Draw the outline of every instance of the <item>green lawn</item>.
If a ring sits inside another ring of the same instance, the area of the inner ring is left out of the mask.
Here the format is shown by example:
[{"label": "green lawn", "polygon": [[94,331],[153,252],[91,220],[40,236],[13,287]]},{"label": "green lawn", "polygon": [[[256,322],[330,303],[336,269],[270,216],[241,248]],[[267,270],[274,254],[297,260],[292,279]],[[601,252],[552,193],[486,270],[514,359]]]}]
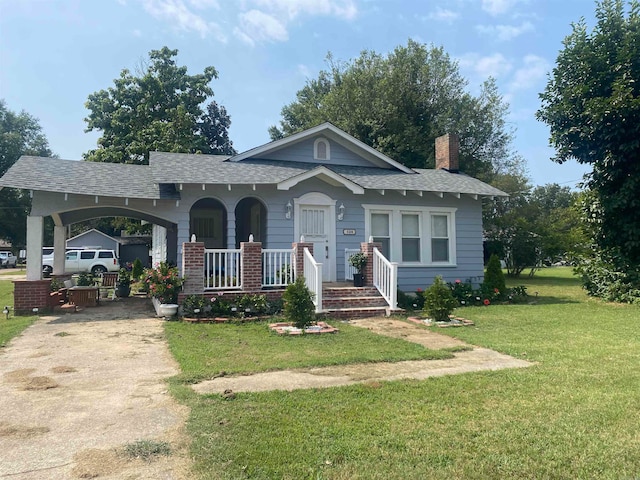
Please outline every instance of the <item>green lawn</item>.
[{"label": "green lawn", "polygon": [[[325,357],[326,344],[312,354],[304,343],[311,338],[283,339],[259,333],[259,326],[223,326],[225,339],[235,339],[238,345],[223,345],[221,327],[166,324],[171,346],[185,373],[171,381],[172,392],[192,410],[187,427],[192,435],[196,474],[201,478],[316,479],[533,478],[639,478],[640,469],[640,306],[606,304],[585,297],[568,269],[549,269],[515,283],[528,286],[533,305],[498,305],[460,309],[457,313],[475,321],[477,327],[437,331],[539,363],[531,368],[458,375],[419,381],[401,381],[289,392],[240,393],[232,400],[195,394],[187,385],[190,379],[221,371],[253,371],[305,364],[340,363],[366,356],[365,351],[375,347],[366,336],[346,328],[338,336],[352,337],[340,347],[336,336],[335,356]],[[410,355],[411,350],[395,346],[377,357]],[[233,329],[251,331],[250,336],[233,336]],[[206,358],[196,363],[195,358],[204,354]]]},{"label": "green lawn", "polygon": [[[26,328],[33,323],[34,317],[14,317],[13,312],[13,282],[5,280],[0,282],[0,348],[4,347],[10,339],[18,335]],[[11,312],[8,320],[6,320],[6,316],[1,313],[5,306],[9,306]]]}]

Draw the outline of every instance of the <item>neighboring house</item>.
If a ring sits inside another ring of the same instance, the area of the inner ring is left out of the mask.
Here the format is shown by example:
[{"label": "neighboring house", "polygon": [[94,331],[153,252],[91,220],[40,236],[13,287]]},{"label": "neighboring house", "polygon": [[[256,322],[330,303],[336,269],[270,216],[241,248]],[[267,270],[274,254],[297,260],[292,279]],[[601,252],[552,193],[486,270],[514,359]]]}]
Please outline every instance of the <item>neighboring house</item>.
[{"label": "neighboring house", "polygon": [[106,234],[95,229],[91,229],[66,240],[66,245],[67,249],[72,248],[88,248],[112,250],[116,253],[116,256],[120,257],[120,242],[116,239]]},{"label": "neighboring house", "polygon": [[[64,245],[64,225],[99,216],[127,216],[145,220],[153,224],[152,251],[153,262],[167,260],[182,266],[183,245],[194,236],[208,249],[236,249],[251,236],[267,249],[288,249],[302,237],[313,246],[314,258],[322,264],[322,280],[326,282],[340,281],[350,276],[346,262],[349,252],[372,238],[386,258],[397,263],[397,285],[401,290],[410,291],[428,286],[437,274],[449,281],[470,279],[478,284],[483,278],[482,218],[482,198],[507,195],[503,192],[458,171],[458,140],[453,134],[439,137],[436,147],[437,169],[411,169],[382,154],[330,124],[326,123],[231,157],[223,156],[152,152],[149,166],[81,162],[23,156],[0,180],[0,186],[28,189],[33,192],[32,210],[27,223],[28,251],[41,252],[42,217],[51,215],[55,223],[56,244]],[[32,281],[39,272],[29,258],[27,275]],[[224,269],[217,267],[218,277]]]}]

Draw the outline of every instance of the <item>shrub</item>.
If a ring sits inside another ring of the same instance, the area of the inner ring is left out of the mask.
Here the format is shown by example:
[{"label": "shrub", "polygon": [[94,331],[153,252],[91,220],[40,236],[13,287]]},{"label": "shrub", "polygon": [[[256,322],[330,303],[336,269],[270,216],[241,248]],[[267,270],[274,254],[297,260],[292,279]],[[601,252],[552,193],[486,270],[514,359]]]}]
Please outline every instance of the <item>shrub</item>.
[{"label": "shrub", "polygon": [[188,295],[184,300],[181,306],[182,308],[182,313],[184,317],[196,318],[205,317],[211,312],[211,308],[210,304],[204,296],[200,295],[192,294],[194,295]]},{"label": "shrub", "polygon": [[424,310],[430,318],[431,318],[435,321],[449,321],[449,316],[457,305],[457,302],[452,294],[451,290],[443,280],[441,276],[437,276],[434,280],[434,282],[423,294],[425,300],[424,305]]},{"label": "shrub", "polygon": [[512,287],[509,291],[508,298],[511,303],[523,303],[527,301],[528,294],[526,293],[527,287],[525,286],[518,286]]},{"label": "shrub", "polygon": [[491,296],[494,298],[505,295],[506,290],[505,277],[501,267],[499,258],[494,254],[492,254],[488,262],[484,277],[484,280],[481,289],[485,296]]},{"label": "shrub", "polygon": [[79,286],[91,286],[94,284],[94,280],[92,274],[85,272],[79,274],[76,284]]},{"label": "shrub", "polygon": [[472,283],[468,279],[464,282],[458,279],[454,282],[449,284],[453,296],[460,305],[472,305],[477,297],[481,294],[473,287]]},{"label": "shrub", "polygon": [[237,305],[241,313],[248,316],[255,315],[259,315],[267,313],[268,305],[266,295],[262,294],[245,294],[237,299]]},{"label": "shrub", "polygon": [[135,281],[139,280],[142,276],[144,272],[144,269],[141,260],[138,258],[136,258],[133,263],[131,273],[132,277]]},{"label": "shrub", "polygon": [[312,300],[312,295],[305,283],[305,279],[301,276],[296,278],[295,282],[288,285],[283,295],[284,307],[284,313],[287,318],[295,323],[295,327],[303,329],[314,321],[315,315],[315,307]]},{"label": "shrub", "polygon": [[349,264],[355,268],[359,274],[363,274],[367,263],[367,256],[363,252],[359,252],[351,255],[348,260]]},{"label": "shrub", "polygon": [[167,304],[174,304],[177,302],[178,294],[185,280],[180,277],[177,267],[172,266],[165,262],[160,262],[156,268],[145,270],[145,282],[148,286],[150,294],[162,303]]},{"label": "shrub", "polygon": [[580,258],[578,265],[574,270],[582,279],[583,287],[589,295],[599,297],[607,301],[627,303],[640,303],[640,276],[638,270],[626,265],[621,268],[608,259],[598,251],[591,257]]}]

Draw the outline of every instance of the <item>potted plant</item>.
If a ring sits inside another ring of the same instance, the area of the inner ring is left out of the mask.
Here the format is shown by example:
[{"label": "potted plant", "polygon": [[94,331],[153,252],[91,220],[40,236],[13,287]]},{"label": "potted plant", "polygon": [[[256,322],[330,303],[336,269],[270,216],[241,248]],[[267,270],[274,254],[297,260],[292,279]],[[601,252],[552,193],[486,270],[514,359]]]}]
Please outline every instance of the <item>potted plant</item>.
[{"label": "potted plant", "polygon": [[174,316],[177,313],[178,307],[177,301],[179,292],[185,280],[179,276],[179,272],[177,268],[165,262],[160,262],[156,267],[145,271],[145,282],[152,297],[152,301],[156,310],[157,316],[168,317]]},{"label": "potted plant", "polygon": [[129,296],[131,291],[131,274],[125,268],[121,268],[119,271],[115,292],[116,296],[120,298],[125,298]]},{"label": "potted plant", "polygon": [[353,281],[355,287],[364,287],[364,270],[366,266],[367,262],[367,257],[362,251],[357,253],[353,254],[349,257],[349,264],[355,268],[357,272],[353,274]]}]

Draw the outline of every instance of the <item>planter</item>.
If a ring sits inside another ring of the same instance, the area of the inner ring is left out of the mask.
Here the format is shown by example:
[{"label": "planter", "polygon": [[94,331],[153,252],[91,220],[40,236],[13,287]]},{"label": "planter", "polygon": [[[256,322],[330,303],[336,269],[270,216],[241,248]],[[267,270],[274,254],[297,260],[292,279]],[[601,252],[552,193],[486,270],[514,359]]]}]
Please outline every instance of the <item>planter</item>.
[{"label": "planter", "polygon": [[353,283],[354,287],[363,287],[365,281],[364,274],[357,273],[353,273]]},{"label": "planter", "polygon": [[164,317],[166,318],[176,316],[179,306],[178,304],[163,304],[156,298],[152,296],[152,302],[155,310],[158,317]]},{"label": "planter", "polygon": [[131,288],[130,285],[116,285],[115,292],[116,296],[120,298],[128,298],[131,292]]}]

